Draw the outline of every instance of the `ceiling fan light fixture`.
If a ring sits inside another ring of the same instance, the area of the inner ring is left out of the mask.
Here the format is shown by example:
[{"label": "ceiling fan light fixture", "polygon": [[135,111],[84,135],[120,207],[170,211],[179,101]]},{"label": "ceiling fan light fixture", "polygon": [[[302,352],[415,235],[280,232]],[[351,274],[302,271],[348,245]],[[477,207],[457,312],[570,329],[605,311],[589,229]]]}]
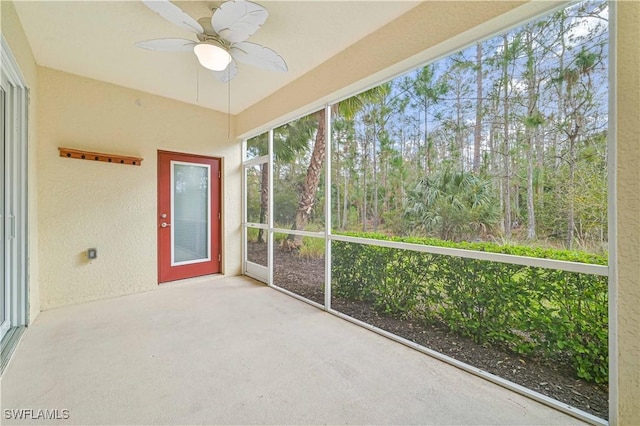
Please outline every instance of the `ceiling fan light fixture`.
[{"label": "ceiling fan light fixture", "polygon": [[228,51],[222,47],[213,43],[207,42],[197,44],[193,49],[201,65],[206,68],[215,71],[222,71],[227,68],[232,59],[232,58]]}]

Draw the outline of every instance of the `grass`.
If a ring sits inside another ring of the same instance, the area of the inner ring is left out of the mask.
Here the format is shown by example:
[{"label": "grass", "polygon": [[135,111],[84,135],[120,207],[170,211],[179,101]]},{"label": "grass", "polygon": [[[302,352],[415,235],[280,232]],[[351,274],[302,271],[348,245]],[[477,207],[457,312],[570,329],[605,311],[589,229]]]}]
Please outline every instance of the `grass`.
[{"label": "grass", "polygon": [[248,228],[246,229],[247,233],[247,241],[250,242],[256,242],[258,237],[259,229],[255,228]]},{"label": "grass", "polygon": [[308,237],[304,236],[303,239],[303,244],[299,250],[298,255],[301,259],[308,260],[315,260],[324,258],[325,252],[325,240],[321,238]]}]

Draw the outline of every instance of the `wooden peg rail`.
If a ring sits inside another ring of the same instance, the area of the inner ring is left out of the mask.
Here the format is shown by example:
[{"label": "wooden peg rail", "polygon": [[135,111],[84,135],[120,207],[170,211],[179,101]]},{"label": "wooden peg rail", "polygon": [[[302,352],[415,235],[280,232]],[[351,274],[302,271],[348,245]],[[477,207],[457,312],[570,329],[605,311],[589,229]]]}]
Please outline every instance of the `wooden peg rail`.
[{"label": "wooden peg rail", "polygon": [[144,158],[137,157],[117,155],[93,152],[59,147],[60,156],[62,157],[104,162],[140,166]]}]

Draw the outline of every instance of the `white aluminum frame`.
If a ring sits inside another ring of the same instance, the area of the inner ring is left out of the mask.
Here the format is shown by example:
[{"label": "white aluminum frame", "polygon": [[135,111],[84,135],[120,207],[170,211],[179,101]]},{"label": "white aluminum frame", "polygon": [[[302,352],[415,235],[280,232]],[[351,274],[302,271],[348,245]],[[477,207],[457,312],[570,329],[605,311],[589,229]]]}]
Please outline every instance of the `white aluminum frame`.
[{"label": "white aluminum frame", "polygon": [[274,209],[273,184],[274,160],[275,155],[274,150],[274,129],[269,129],[268,136],[268,167],[269,171],[268,180],[268,223],[267,242],[268,258],[267,285],[273,288],[274,251],[273,249],[274,241],[273,229],[274,225],[273,215]]},{"label": "white aluminum frame", "polygon": [[266,162],[268,162],[269,157],[270,156],[266,155],[264,156],[256,157],[247,161],[243,162],[243,166],[245,167],[249,167],[255,165],[260,165]]},{"label": "white aluminum frame", "polygon": [[380,240],[331,234],[330,237],[331,240],[371,245],[383,247],[408,250],[464,258],[497,262],[518,265],[551,269],[595,275],[604,276],[608,275],[608,266],[581,263],[540,258],[527,257],[462,249],[458,249],[410,243]]},{"label": "white aluminum frame", "polygon": [[[616,248],[616,186],[615,177],[616,157],[615,127],[616,71],[615,46],[616,2],[609,0],[609,100],[608,167],[608,198],[609,260],[607,266],[468,250],[346,236],[333,234],[331,218],[331,107],[341,101],[386,82],[418,66],[423,66],[441,59],[461,49],[532,21],[540,17],[569,6],[579,0],[555,1],[547,4],[533,2],[524,6],[529,14],[527,18],[504,24],[504,17],[497,18],[491,25],[500,26],[500,30],[485,31],[479,38],[476,31],[470,31],[455,38],[456,45],[445,50],[434,49],[435,54],[430,56],[427,60],[414,57],[409,65],[404,64],[394,68],[395,72],[390,76],[378,79],[365,85],[359,85],[356,90],[344,90],[325,105],[325,134],[327,139],[325,157],[325,229],[323,233],[277,228],[273,228],[273,197],[269,196],[269,223],[267,228],[269,237],[269,275],[268,284],[275,289],[334,315],[478,376],[589,423],[596,425],[616,424],[618,399],[616,386],[609,387],[610,422],[507,380],[462,362],[339,312],[331,308],[331,241],[341,241],[473,259],[602,276],[607,276],[609,281],[609,354],[617,354],[617,337],[616,308],[617,303]],[[273,284],[273,233],[291,234],[325,239],[325,303],[322,305]],[[314,103],[271,122],[255,130],[254,136],[269,131],[269,155],[270,169],[269,194],[273,194],[273,129],[296,119],[318,111],[318,103]],[[617,383],[618,372],[616,359],[609,355],[610,383]],[[254,158],[244,164],[252,163]]]},{"label": "white aluminum frame", "polygon": [[331,172],[332,135],[331,116],[332,105],[325,105],[325,163],[324,167],[325,179],[325,231],[324,235],[325,241],[325,275],[324,298],[324,309],[330,312],[331,308],[332,291],[331,282],[332,281],[331,262],[332,251],[331,244],[331,235],[333,226],[332,221],[332,211],[331,207],[332,203],[331,192],[332,185]]},{"label": "white aluminum frame", "polygon": [[[241,262],[243,274],[247,274],[247,228],[245,225],[247,217],[246,213],[247,199],[246,201],[247,195],[246,187],[247,183],[246,174],[246,168],[242,162],[241,185],[241,221],[242,225],[241,234],[241,248],[242,258]],[[246,158],[247,146],[246,140],[242,141],[241,157],[242,161]]]},{"label": "white aluminum frame", "polygon": [[[264,156],[256,157],[243,162],[242,167],[242,251],[242,265],[244,274],[262,282],[268,283],[269,277],[269,255],[268,253],[267,266],[261,265],[248,260],[247,244],[248,242],[247,234],[248,228],[262,229],[266,231],[269,240],[269,223],[263,224],[251,222],[247,222],[247,208],[248,204],[247,182],[247,170],[252,167],[262,165],[269,162],[269,155]],[[246,140],[243,140],[243,159],[246,155]],[[267,240],[267,249],[269,254],[270,247]],[[272,217],[270,211],[268,211],[268,218]]]},{"label": "white aluminum frame", "polygon": [[327,233],[324,231],[317,231],[319,232],[311,231],[297,230],[282,228],[272,228],[274,233],[281,233],[302,236],[315,237],[320,238],[324,238]]}]

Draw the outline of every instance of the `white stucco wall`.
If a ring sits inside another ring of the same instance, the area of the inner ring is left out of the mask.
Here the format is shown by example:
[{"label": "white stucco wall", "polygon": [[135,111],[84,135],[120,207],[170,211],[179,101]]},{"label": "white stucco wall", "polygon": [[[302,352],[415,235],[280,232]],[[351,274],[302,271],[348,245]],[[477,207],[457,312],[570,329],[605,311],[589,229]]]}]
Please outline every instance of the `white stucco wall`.
[{"label": "white stucco wall", "polygon": [[[228,137],[227,115],[191,105],[46,68],[39,68],[40,104],[38,163],[39,239],[41,300],[42,310],[66,305],[157,288],[157,149],[223,157],[223,260],[223,272],[231,275],[240,273],[240,191],[241,177],[239,169],[241,145]],[[90,151],[144,157],[141,167],[61,158],[57,147],[77,148]],[[91,261],[86,260],[86,250],[91,247],[98,248],[98,259]]]},{"label": "white stucco wall", "polygon": [[617,262],[610,266],[616,269],[615,293],[613,297],[613,314],[609,321],[615,325],[617,332],[616,340],[617,352],[610,354],[610,359],[616,363],[617,379],[610,384],[617,396],[617,406],[612,408],[614,422],[620,425],[640,425],[640,1],[618,1],[618,6],[616,35],[617,51],[616,96],[617,159],[616,176],[616,203],[617,215],[615,219],[617,231],[616,248]]}]

